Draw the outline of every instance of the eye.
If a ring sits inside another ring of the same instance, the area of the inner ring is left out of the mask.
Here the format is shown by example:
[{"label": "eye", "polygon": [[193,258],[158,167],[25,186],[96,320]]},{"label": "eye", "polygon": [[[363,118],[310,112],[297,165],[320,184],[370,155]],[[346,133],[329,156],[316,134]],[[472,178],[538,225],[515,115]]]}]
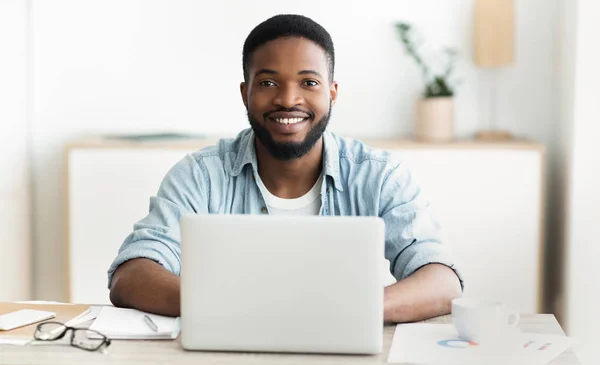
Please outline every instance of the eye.
[{"label": "eye", "polygon": [[313,80],[305,80],[303,83],[303,85],[307,86],[312,87],[318,86],[320,84],[317,81]]},{"label": "eye", "polygon": [[275,86],[275,83],[271,81],[267,80],[262,80],[264,81],[259,82],[259,86],[270,87]]}]

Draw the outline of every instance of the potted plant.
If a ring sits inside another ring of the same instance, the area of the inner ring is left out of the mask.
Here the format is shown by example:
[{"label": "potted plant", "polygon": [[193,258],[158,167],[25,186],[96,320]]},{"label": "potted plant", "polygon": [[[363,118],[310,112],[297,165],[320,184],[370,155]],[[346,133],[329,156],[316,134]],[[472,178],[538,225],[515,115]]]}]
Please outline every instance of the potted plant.
[{"label": "potted plant", "polygon": [[[415,136],[422,141],[443,142],[452,140],[454,136],[454,88],[449,79],[454,69],[456,54],[455,50],[447,47],[429,56],[432,57],[428,62],[422,50],[423,44],[417,41],[412,26],[407,23],[400,22],[395,25],[407,54],[412,57],[420,69],[425,86],[422,98],[418,101],[417,110],[417,117],[415,127]],[[435,58],[438,62],[432,62]]]}]

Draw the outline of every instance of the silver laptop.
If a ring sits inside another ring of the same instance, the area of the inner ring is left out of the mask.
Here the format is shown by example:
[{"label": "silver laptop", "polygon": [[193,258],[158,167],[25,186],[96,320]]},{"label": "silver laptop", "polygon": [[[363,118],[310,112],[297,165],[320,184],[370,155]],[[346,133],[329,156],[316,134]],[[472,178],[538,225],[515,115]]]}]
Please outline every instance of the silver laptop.
[{"label": "silver laptop", "polygon": [[374,354],[382,352],[383,322],[383,281],[381,266],[384,254],[384,221],[376,217],[325,217],[321,216],[291,217],[248,215],[185,215],[181,221],[181,303],[182,347],[190,350],[364,354]]}]

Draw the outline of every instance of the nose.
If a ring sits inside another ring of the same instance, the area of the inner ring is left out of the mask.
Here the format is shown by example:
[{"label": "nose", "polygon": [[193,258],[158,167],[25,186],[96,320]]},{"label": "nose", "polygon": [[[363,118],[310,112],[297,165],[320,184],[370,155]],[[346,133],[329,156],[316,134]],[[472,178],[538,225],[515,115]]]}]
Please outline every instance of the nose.
[{"label": "nose", "polygon": [[279,87],[275,96],[273,100],[274,105],[283,107],[287,108],[291,108],[295,106],[303,104],[303,98],[300,92],[294,85],[284,86]]}]

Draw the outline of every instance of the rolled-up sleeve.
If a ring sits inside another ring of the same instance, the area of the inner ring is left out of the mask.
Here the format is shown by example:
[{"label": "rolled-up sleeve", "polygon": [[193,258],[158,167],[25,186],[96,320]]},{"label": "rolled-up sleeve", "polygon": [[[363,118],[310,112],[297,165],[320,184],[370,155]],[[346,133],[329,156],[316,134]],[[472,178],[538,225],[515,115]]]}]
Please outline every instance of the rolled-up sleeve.
[{"label": "rolled-up sleeve", "polygon": [[383,181],[380,199],[380,216],[384,219],[386,232],[385,256],[390,263],[390,271],[397,280],[401,280],[409,276],[420,268],[428,264],[436,263],[444,265],[454,270],[464,290],[464,284],[463,277],[448,247],[441,241],[439,224],[432,215],[429,201],[425,198],[408,167],[401,162],[390,169]]},{"label": "rolled-up sleeve", "polygon": [[207,209],[207,182],[206,171],[202,167],[202,162],[197,162],[191,153],[185,157],[171,168],[163,180],[156,196],[150,197],[149,214],[133,225],[133,230],[125,239],[108,271],[108,287],[110,288],[114,272],[124,262],[137,258],[146,258],[155,261],[174,274],[179,275],[180,271],[180,218],[187,213],[205,213]]}]

